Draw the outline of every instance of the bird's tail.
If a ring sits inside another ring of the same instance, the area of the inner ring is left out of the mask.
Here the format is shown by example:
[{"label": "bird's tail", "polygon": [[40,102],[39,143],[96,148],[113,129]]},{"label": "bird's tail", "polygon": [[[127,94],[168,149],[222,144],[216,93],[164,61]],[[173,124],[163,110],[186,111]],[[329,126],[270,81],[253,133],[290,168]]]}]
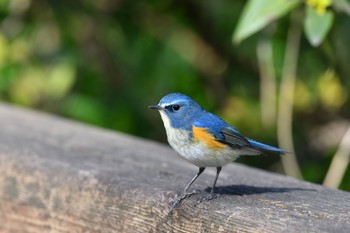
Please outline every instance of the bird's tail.
[{"label": "bird's tail", "polygon": [[248,140],[254,149],[257,150],[262,153],[265,154],[273,153],[278,154],[286,154],[287,152],[281,149],[271,146],[265,144],[249,139]]}]

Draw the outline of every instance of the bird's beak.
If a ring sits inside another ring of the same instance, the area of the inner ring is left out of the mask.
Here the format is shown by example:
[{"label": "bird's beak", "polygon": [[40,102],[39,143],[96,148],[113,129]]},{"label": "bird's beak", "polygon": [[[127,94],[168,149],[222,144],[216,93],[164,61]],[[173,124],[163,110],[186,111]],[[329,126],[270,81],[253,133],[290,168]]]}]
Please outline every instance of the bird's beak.
[{"label": "bird's beak", "polygon": [[159,110],[163,110],[163,107],[159,106],[160,105],[157,105],[153,106],[149,106],[148,108]]}]

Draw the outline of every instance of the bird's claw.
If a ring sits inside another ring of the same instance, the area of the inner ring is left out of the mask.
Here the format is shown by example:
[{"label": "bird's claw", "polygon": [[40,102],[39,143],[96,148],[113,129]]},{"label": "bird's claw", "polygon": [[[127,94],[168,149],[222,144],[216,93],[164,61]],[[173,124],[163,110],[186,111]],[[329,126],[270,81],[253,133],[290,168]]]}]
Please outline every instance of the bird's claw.
[{"label": "bird's claw", "polygon": [[178,204],[183,200],[193,195],[197,194],[201,192],[200,190],[194,190],[191,192],[186,192],[182,193],[179,197],[178,194],[175,198],[175,201],[170,208],[169,210],[170,214]]},{"label": "bird's claw", "polygon": [[197,204],[200,204],[201,202],[208,201],[218,198],[222,195],[221,194],[217,194],[211,193],[209,195],[203,196],[197,199]]}]

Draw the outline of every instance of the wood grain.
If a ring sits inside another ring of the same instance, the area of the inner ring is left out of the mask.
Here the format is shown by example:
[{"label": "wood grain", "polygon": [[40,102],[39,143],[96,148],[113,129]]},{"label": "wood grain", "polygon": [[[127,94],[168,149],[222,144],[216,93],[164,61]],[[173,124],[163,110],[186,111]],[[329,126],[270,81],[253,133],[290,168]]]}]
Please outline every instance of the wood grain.
[{"label": "wood grain", "polygon": [[197,203],[203,196],[207,195],[214,178],[215,169],[207,169],[192,187],[204,191],[183,201],[171,214],[168,210],[177,194],[182,190],[198,169],[180,158],[167,146],[119,133],[104,130],[44,114],[0,104],[0,232],[50,232],[54,233],[73,232],[350,232],[350,193],[329,189],[324,187],[236,164],[225,166],[217,184],[220,197],[213,200]]}]

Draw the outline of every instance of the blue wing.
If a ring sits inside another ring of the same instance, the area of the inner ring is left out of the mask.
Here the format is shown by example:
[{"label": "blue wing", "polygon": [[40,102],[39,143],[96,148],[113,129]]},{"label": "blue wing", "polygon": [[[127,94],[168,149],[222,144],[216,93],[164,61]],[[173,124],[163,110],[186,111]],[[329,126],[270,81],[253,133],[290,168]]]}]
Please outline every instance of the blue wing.
[{"label": "blue wing", "polygon": [[251,143],[237,130],[228,124],[223,120],[215,115],[208,112],[205,112],[202,116],[198,118],[196,122],[195,121],[194,126],[198,127],[207,128],[208,132],[213,135],[219,141],[223,143],[227,144],[236,149],[241,149],[245,147],[251,147]]},{"label": "blue wing", "polygon": [[211,133],[217,140],[230,146],[235,149],[243,150],[247,150],[250,152],[256,152],[256,154],[275,153],[281,154],[286,153],[286,151],[249,139],[243,136],[238,130],[231,126],[223,120],[215,115],[207,112],[200,117],[198,119],[194,124],[196,127],[200,127],[207,128],[209,133]]}]

